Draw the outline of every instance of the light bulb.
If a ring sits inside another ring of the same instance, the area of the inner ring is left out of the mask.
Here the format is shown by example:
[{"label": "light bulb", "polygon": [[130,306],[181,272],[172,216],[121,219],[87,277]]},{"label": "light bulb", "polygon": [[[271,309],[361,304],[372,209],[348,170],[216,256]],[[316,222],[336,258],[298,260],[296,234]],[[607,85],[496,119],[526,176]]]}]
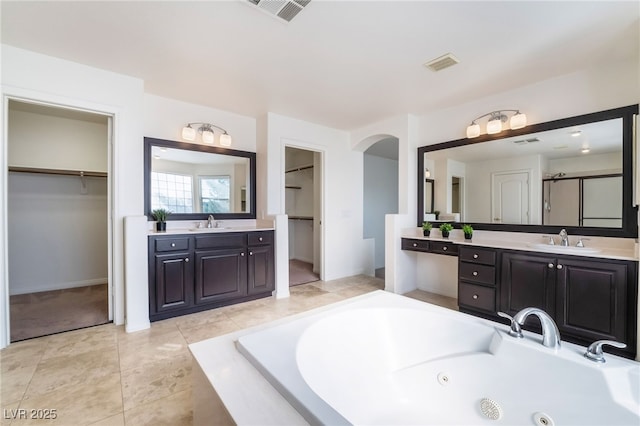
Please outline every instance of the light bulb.
[{"label": "light bulb", "polygon": [[479,136],[480,134],[480,125],[476,123],[472,123],[472,124],[468,126],[466,131],[467,137],[468,138],[474,138]]},{"label": "light bulb", "polygon": [[213,131],[206,129],[202,131],[202,141],[206,143],[214,143],[214,135]]},{"label": "light bulb", "polygon": [[220,136],[219,141],[220,145],[225,146],[231,146],[232,142],[231,136],[226,133],[225,133]]},{"label": "light bulb", "polygon": [[196,131],[191,126],[187,126],[182,128],[182,138],[185,140],[194,141],[196,137]]},{"label": "light bulb", "polygon": [[498,133],[502,131],[502,122],[500,117],[497,118],[489,121],[488,120],[487,127],[487,134],[494,134]]},{"label": "light bulb", "polygon": [[527,123],[526,116],[525,114],[518,112],[510,118],[510,127],[512,130],[519,129],[525,127]]}]

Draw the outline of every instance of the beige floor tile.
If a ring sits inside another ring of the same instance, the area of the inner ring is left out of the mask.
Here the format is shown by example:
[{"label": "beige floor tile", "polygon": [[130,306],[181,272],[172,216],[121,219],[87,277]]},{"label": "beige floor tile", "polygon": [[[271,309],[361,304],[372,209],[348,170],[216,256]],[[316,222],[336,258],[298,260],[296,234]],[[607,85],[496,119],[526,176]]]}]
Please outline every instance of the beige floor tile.
[{"label": "beige floor tile", "polygon": [[24,397],[26,399],[30,399],[36,396],[52,392],[66,392],[68,388],[73,388],[81,385],[98,383],[114,375],[119,377],[120,365],[119,367],[117,349],[115,347],[108,349],[104,348],[89,352],[85,352],[78,355],[66,355],[42,360],[37,367],[30,382]]},{"label": "beige floor tile", "polygon": [[193,418],[191,398],[191,390],[187,390],[131,409],[124,412],[125,420],[125,425],[130,426],[148,425],[161,426],[190,426],[193,422]]},{"label": "beige floor tile", "polygon": [[43,359],[47,359],[57,357],[69,355],[75,355],[100,349],[108,350],[117,346],[117,329],[112,323],[107,325],[97,326],[44,337],[43,339],[47,344]]},{"label": "beige floor tile", "polygon": [[126,370],[122,372],[122,386],[124,410],[128,410],[140,405],[166,397],[189,389],[191,385],[192,358],[189,353],[185,355],[149,364],[142,367]]},{"label": "beige floor tile", "polygon": [[42,339],[34,339],[13,343],[5,349],[0,350],[0,366],[2,373],[18,365],[26,366],[27,365],[36,365],[42,357],[46,348],[46,342]]},{"label": "beige floor tile", "polygon": [[189,344],[197,342],[239,330],[240,328],[236,323],[224,314],[218,321],[192,326],[180,326],[180,331],[187,342]]},{"label": "beige floor tile", "polygon": [[154,340],[160,335],[167,333],[175,332],[177,329],[177,325],[178,317],[165,320],[152,322],[150,328],[130,333],[127,333],[124,326],[117,327],[117,338],[119,344],[126,344],[131,342],[138,343],[145,340]]},{"label": "beige floor tile", "polygon": [[161,334],[147,334],[141,335],[139,339],[129,339],[125,342],[120,342],[118,346],[120,361],[120,367],[122,371],[152,363],[156,361],[168,360],[188,353],[187,343],[178,328],[174,323],[172,331],[165,332]]},{"label": "beige floor tile", "polygon": [[458,310],[458,304],[457,299],[441,295],[420,290],[414,290],[403,295],[405,296],[440,306],[450,309],[454,310]]},{"label": "beige floor tile", "polygon": [[[24,366],[19,364],[14,367],[0,373],[0,400],[3,403],[19,402],[23,397],[36,370],[37,364]],[[2,370],[6,369],[4,364]]]},{"label": "beige floor tile", "polygon": [[230,319],[223,311],[216,309],[215,309],[187,315],[176,318],[176,325],[180,330],[187,328],[195,327],[207,324],[216,323],[222,321]]},{"label": "beige floor tile", "polygon": [[87,425],[117,414],[123,411],[121,386],[119,373],[105,376],[99,380],[67,387],[47,393],[22,401],[20,408],[27,410],[55,410],[57,418],[53,421],[46,422],[40,419],[34,418],[20,421],[20,426],[29,425],[55,424],[60,425]]},{"label": "beige floor tile", "polygon": [[113,416],[108,417],[106,418],[90,424],[90,426],[124,426],[125,424],[124,415],[124,411]]}]

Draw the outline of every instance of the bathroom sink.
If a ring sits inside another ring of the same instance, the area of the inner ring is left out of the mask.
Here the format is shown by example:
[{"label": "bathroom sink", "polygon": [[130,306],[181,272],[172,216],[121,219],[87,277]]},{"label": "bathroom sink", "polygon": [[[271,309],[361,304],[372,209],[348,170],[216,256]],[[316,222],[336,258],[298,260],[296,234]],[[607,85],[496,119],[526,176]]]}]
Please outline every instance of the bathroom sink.
[{"label": "bathroom sink", "polygon": [[602,250],[598,249],[589,247],[563,246],[557,245],[553,245],[541,243],[537,243],[535,244],[528,244],[529,247],[539,250],[544,251],[556,253],[577,254],[577,255],[584,254],[582,255],[598,253]]},{"label": "bathroom sink", "polygon": [[215,228],[190,228],[189,231],[194,232],[204,233],[208,233],[223,232],[228,231],[232,228],[226,227],[219,227]]}]

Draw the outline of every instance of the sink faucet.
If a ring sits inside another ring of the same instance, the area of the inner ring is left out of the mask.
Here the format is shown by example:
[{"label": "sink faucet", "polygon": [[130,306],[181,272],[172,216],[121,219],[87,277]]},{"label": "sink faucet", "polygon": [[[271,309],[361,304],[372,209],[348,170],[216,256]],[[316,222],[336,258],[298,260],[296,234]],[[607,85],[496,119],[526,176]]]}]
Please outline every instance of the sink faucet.
[{"label": "sink faucet", "polygon": [[213,228],[214,226],[215,221],[214,216],[210,214],[208,217],[207,228]]},{"label": "sink faucet", "polygon": [[523,326],[527,317],[532,314],[538,317],[541,323],[543,340],[542,342],[543,346],[551,348],[559,348],[560,344],[560,334],[556,324],[548,314],[539,308],[529,307],[521,310],[513,317],[513,321]]},{"label": "sink faucet", "polygon": [[562,229],[559,234],[561,240],[560,243],[561,246],[567,246],[569,245],[568,234],[566,230],[567,229]]}]

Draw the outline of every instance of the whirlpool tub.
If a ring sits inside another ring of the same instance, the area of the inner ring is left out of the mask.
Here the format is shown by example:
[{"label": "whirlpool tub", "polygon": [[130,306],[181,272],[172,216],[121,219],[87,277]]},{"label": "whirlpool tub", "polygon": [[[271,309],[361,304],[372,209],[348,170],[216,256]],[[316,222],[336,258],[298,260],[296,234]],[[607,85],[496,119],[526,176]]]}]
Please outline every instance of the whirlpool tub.
[{"label": "whirlpool tub", "polygon": [[556,350],[543,347],[539,335],[525,332],[525,339],[517,339],[507,335],[508,327],[397,295],[378,291],[320,311],[240,336],[235,346],[310,424],[399,425],[403,424],[464,425],[640,425],[640,363],[607,354],[605,364],[596,363],[583,357],[585,348],[565,342]]}]

